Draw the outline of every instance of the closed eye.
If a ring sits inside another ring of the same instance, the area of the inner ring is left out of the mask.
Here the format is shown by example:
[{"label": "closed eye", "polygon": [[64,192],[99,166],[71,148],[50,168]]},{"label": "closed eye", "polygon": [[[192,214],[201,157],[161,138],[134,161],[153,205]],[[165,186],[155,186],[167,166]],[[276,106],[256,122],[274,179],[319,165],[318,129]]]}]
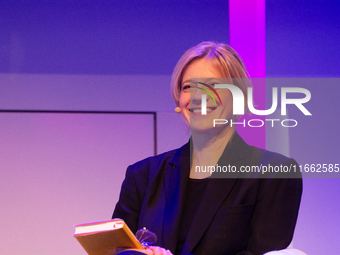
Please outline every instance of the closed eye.
[{"label": "closed eye", "polygon": [[184,92],[190,92],[191,85],[190,87],[190,85],[186,85],[182,87],[181,91]]}]

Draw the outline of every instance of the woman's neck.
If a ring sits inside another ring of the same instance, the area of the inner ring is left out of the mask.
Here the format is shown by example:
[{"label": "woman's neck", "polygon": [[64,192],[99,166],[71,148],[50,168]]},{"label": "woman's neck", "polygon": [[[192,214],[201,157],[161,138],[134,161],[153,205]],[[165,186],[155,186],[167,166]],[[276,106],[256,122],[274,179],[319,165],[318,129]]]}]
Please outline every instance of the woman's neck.
[{"label": "woman's neck", "polygon": [[190,178],[197,179],[208,178],[211,174],[210,167],[216,165],[224,150],[230,140],[235,133],[235,129],[230,127],[226,127],[217,134],[205,133],[196,133],[192,130],[192,147],[193,145],[192,154],[192,164],[190,172]]}]

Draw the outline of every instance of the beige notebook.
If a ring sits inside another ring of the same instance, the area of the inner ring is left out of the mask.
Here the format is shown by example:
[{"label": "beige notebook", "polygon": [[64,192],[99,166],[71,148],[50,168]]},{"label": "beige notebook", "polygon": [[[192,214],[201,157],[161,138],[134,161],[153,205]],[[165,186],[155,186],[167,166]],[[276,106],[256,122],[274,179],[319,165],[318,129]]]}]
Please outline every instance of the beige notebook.
[{"label": "beige notebook", "polygon": [[141,244],[123,220],[119,219],[114,219],[109,221],[95,222],[75,225],[75,232],[74,236],[79,242],[85,250],[89,255],[111,255],[115,254],[115,248],[120,247],[141,249],[143,248]]}]

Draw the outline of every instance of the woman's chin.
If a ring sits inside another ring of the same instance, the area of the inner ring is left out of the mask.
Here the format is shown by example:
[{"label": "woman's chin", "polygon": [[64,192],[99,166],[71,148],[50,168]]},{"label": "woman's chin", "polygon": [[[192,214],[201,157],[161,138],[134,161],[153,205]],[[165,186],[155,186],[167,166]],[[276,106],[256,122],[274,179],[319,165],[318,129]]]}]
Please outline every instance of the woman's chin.
[{"label": "woman's chin", "polygon": [[199,123],[191,123],[190,126],[190,131],[191,133],[202,134],[206,134],[213,133],[217,131],[217,128],[213,126],[210,122],[208,123],[201,122]]}]

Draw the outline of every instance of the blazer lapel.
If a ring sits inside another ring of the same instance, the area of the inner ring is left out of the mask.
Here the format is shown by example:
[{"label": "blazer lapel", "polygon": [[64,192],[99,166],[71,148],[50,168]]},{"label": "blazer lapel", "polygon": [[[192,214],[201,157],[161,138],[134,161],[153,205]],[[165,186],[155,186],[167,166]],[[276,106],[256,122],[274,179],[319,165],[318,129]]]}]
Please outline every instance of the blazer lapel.
[{"label": "blazer lapel", "polygon": [[[213,174],[210,180],[200,204],[191,224],[189,232],[181,254],[185,255],[190,254],[204,234],[219,208],[226,198],[232,189],[240,173],[235,173],[229,176],[224,175],[222,176],[218,174],[217,175]],[[235,132],[234,136],[224,151],[218,162],[219,167],[220,166],[236,165],[239,170],[237,161],[243,158],[248,146],[236,132]]]},{"label": "blazer lapel", "polygon": [[190,142],[185,145],[174,156],[166,167],[164,174],[164,179],[166,202],[166,209],[164,221],[164,246],[171,250],[175,250],[176,248],[181,218],[184,206],[187,186],[189,178],[190,166]]}]

